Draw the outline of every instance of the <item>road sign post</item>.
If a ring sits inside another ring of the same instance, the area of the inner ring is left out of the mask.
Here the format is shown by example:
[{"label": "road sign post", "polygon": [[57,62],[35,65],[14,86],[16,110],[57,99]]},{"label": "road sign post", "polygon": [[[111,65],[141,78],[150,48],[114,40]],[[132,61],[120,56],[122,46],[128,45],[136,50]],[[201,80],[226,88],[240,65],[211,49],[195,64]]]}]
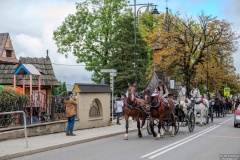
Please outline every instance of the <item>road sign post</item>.
[{"label": "road sign post", "polygon": [[111,117],[112,120],[112,124],[113,122],[113,104],[114,90],[114,76],[116,76],[116,70],[114,69],[101,69],[101,72],[104,73],[110,73],[110,87],[112,91],[112,108],[111,106],[112,112],[112,119]]}]

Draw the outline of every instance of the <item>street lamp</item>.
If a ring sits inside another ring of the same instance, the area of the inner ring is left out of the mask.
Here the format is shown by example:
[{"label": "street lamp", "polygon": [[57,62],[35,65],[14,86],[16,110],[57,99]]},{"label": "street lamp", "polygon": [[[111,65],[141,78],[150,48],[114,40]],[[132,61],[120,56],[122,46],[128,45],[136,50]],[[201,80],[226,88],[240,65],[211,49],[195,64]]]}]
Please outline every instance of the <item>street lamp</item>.
[{"label": "street lamp", "polygon": [[209,56],[208,47],[207,50],[207,93],[206,91],[207,95],[207,99],[210,100],[209,90],[208,83],[208,79],[209,75],[208,66]]},{"label": "street lamp", "polygon": [[[143,7],[146,7],[155,6],[155,8],[152,13],[154,16],[155,18],[158,13],[159,15],[159,13],[156,7],[158,5],[153,5],[152,3],[144,4],[136,4],[136,0],[134,0],[134,5],[128,5],[130,6],[134,6],[134,73],[135,77],[136,91],[137,89],[137,67],[136,58],[137,60],[136,55],[137,48],[136,43],[137,39],[136,34],[136,28],[137,28],[136,26],[138,15],[139,10]],[[142,6],[138,8],[137,13],[136,10],[136,6]]]}]

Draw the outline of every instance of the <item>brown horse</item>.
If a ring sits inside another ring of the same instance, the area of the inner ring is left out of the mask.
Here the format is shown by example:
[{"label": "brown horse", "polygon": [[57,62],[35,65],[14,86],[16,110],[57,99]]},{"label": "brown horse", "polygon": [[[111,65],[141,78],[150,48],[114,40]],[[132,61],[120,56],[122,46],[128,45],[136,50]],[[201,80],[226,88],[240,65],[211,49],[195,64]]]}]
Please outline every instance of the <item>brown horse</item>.
[{"label": "brown horse", "polygon": [[[175,131],[175,106],[172,100],[172,99],[167,98],[165,99],[161,97],[158,93],[154,93],[154,95],[151,95],[150,100],[150,127],[154,137],[158,140],[161,138],[163,138],[164,132],[164,126],[165,120],[169,122],[169,126],[171,123],[172,129],[171,136],[174,137]],[[159,120],[158,129],[158,135],[154,130],[154,119],[158,119]]]},{"label": "brown horse", "polygon": [[126,133],[124,137],[125,140],[128,140],[128,135],[129,121],[129,116],[130,116],[134,117],[137,122],[138,134],[138,135],[141,139],[142,135],[140,128],[140,115],[142,119],[142,123],[141,128],[144,126],[146,118],[145,109],[146,111],[146,104],[144,100],[142,99],[136,98],[135,87],[137,85],[133,84],[133,85],[128,84],[129,88],[128,89],[128,93],[126,98],[125,96],[124,103],[124,115],[126,123]]}]

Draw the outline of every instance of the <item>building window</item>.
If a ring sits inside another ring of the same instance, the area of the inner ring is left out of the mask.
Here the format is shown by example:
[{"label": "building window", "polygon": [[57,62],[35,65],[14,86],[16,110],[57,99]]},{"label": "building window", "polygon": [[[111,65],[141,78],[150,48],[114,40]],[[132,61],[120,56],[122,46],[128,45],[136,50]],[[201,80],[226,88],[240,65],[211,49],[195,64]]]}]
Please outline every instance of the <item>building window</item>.
[{"label": "building window", "polygon": [[101,106],[100,108],[101,105],[99,100],[98,99],[94,99],[92,102],[89,113],[89,117],[97,117],[101,116],[100,110]]},{"label": "building window", "polygon": [[6,50],[6,57],[12,57],[12,51],[10,50]]}]

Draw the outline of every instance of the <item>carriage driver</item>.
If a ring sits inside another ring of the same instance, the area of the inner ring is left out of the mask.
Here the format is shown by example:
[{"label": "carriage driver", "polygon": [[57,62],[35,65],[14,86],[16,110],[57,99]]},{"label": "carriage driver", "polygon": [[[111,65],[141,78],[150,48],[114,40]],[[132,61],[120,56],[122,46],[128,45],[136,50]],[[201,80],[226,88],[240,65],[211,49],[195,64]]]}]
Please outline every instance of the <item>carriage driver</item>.
[{"label": "carriage driver", "polygon": [[168,104],[167,105],[169,108],[169,104],[166,98],[168,98],[168,94],[169,94],[167,87],[164,85],[162,80],[159,80],[158,84],[155,89],[155,92],[159,93],[159,94],[163,99],[164,102]]},{"label": "carriage driver", "polygon": [[155,92],[158,92],[162,98],[167,98],[169,93],[167,87],[163,84],[162,80],[159,80],[158,84],[155,89]]}]

